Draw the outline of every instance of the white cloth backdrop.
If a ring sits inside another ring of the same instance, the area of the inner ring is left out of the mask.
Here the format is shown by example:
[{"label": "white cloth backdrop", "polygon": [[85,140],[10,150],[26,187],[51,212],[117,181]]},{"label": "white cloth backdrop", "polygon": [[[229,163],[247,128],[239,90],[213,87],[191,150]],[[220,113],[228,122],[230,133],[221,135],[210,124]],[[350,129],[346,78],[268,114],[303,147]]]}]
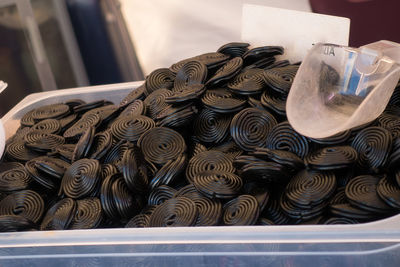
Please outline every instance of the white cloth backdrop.
[{"label": "white cloth backdrop", "polygon": [[[143,70],[146,75],[156,68],[167,67],[181,59],[193,56],[201,53],[212,52],[225,43],[233,41],[240,41],[241,33],[241,25],[242,3],[248,3],[304,11],[312,11],[307,0],[120,0],[122,11]],[[259,34],[263,34],[262,29]]]}]

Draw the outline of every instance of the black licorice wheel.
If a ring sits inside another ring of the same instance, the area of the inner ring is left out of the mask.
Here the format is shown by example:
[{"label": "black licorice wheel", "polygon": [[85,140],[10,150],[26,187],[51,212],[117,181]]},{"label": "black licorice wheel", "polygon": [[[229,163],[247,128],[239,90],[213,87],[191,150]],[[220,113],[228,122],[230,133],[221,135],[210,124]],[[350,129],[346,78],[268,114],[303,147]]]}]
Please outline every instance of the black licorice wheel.
[{"label": "black licorice wheel", "polygon": [[392,150],[389,156],[388,161],[387,167],[389,172],[392,172],[397,170],[398,169],[397,167],[400,163],[400,138],[395,138],[393,141]]},{"label": "black licorice wheel", "polygon": [[219,113],[232,113],[241,110],[245,106],[247,102],[245,98],[236,95],[223,88],[218,88],[220,89],[207,90],[201,99],[202,103],[208,108]]},{"label": "black licorice wheel", "polygon": [[276,196],[270,198],[267,205],[263,211],[262,212],[262,216],[272,221],[274,224],[279,225],[286,225],[292,223],[293,223],[293,219],[286,215],[282,209],[279,202],[280,197]]},{"label": "black licorice wheel", "polygon": [[100,118],[101,125],[102,124],[106,124],[115,118],[119,113],[119,108],[115,105],[105,105],[100,107],[92,109],[83,114],[83,116],[81,117],[89,116],[92,114],[97,114]]},{"label": "black licorice wheel", "polygon": [[253,68],[255,69],[248,69],[244,70],[240,73],[231,81],[227,85],[230,90],[235,93],[243,95],[252,95],[261,93],[265,87],[265,82],[263,76],[263,69]]},{"label": "black licorice wheel", "polygon": [[51,176],[39,172],[37,166],[37,162],[47,158],[48,157],[38,157],[29,161],[25,164],[25,168],[36,183],[43,187],[45,189],[50,190],[52,191],[57,189],[59,185],[59,183],[58,179],[55,179]]},{"label": "black licorice wheel", "polygon": [[159,164],[163,165],[168,161],[176,158],[180,155],[186,151],[186,146],[185,141],[181,135],[177,132],[169,128],[163,127],[156,127],[149,130],[142,134],[138,141],[138,146],[141,148],[144,158],[148,161],[155,164]]},{"label": "black licorice wheel", "polygon": [[31,117],[36,121],[38,121],[48,119],[58,119],[70,113],[70,109],[68,105],[62,104],[52,104],[43,106],[37,108],[32,112]]},{"label": "black licorice wheel", "polygon": [[159,113],[170,105],[170,104],[166,103],[166,99],[174,94],[173,91],[163,88],[164,89],[160,89],[153,92],[144,99],[144,103],[146,107],[147,113],[150,117],[154,119]]},{"label": "black licorice wheel", "polygon": [[3,172],[14,169],[19,169],[24,168],[24,165],[22,163],[18,162],[15,162],[9,161],[7,162],[0,162],[0,173]]},{"label": "black licorice wheel", "polygon": [[[194,116],[198,112],[197,108],[193,105],[188,105],[190,106],[180,108],[182,107],[177,108],[172,106],[164,110],[168,115],[156,122],[157,127],[158,126],[165,127],[169,127],[174,129],[178,129],[187,125],[191,122]],[[163,114],[163,110],[162,112],[158,115]]]},{"label": "black licorice wheel", "polygon": [[377,192],[379,196],[387,205],[396,209],[400,209],[400,188],[398,185],[384,177],[379,182],[377,186]]},{"label": "black licorice wheel", "polygon": [[96,197],[90,197],[80,200],[76,200],[76,211],[72,220],[71,224],[69,225],[69,229],[93,229],[98,227],[102,221],[103,213],[100,200]]},{"label": "black licorice wheel", "polygon": [[220,151],[224,153],[233,160],[237,157],[241,155],[244,152],[232,141],[228,141],[218,146],[212,147],[211,150],[215,150]]},{"label": "black licorice wheel", "polygon": [[282,94],[274,92],[264,91],[261,97],[261,103],[263,107],[269,110],[271,110],[281,116],[286,116],[286,103],[287,95]]},{"label": "black licorice wheel", "polygon": [[312,169],[321,170],[332,170],[345,168],[350,167],[354,165],[358,158],[358,154],[356,150],[349,146],[334,146],[330,147],[326,147],[308,154],[305,158],[305,162],[308,167]]},{"label": "black licorice wheel", "polygon": [[186,171],[186,177],[189,182],[193,182],[195,176],[199,173],[206,171],[220,171],[234,173],[235,169],[233,166],[232,159],[222,152],[213,150],[215,151],[206,151],[198,154],[190,159],[187,166]]},{"label": "black licorice wheel", "polygon": [[258,162],[262,162],[265,161],[257,157],[250,155],[240,155],[235,158],[234,157],[233,163],[234,167],[239,169],[245,166],[245,165],[254,163]]},{"label": "black licorice wheel", "polygon": [[100,193],[100,199],[102,208],[106,216],[113,221],[119,219],[119,214],[117,208],[115,204],[113,195],[112,191],[112,187],[115,181],[121,177],[120,173],[116,173],[108,176],[104,178],[101,186]]},{"label": "black licorice wheel", "polygon": [[331,217],[323,222],[323,224],[329,225],[338,224],[355,224],[360,223],[357,220],[348,218],[335,217]]},{"label": "black licorice wheel", "polygon": [[400,116],[400,107],[395,105],[387,105],[384,111],[384,113],[393,115],[398,116]]},{"label": "black licorice wheel", "polygon": [[75,139],[79,138],[79,137],[91,127],[96,127],[100,122],[100,116],[94,113],[86,116],[84,116],[64,132],[63,136],[64,138]]},{"label": "black licorice wheel", "polygon": [[87,131],[81,135],[81,136],[75,147],[74,151],[72,155],[71,161],[74,162],[80,159],[87,157],[91,148],[94,138],[95,132],[95,128],[91,126],[92,127],[89,127]]},{"label": "black licorice wheel", "polygon": [[287,121],[284,121],[274,126],[270,131],[266,139],[266,147],[270,149],[279,150],[283,150],[288,151],[294,153],[301,158],[303,158],[308,154],[309,150],[309,142],[307,138],[301,135],[295,131]]},{"label": "black licorice wheel", "polygon": [[279,46],[261,46],[263,47],[258,47],[250,49],[246,53],[242,55],[244,61],[246,65],[249,65],[254,62],[266,57],[271,57],[277,55],[282,55],[284,51],[283,47]]},{"label": "black licorice wheel", "polygon": [[107,100],[97,100],[90,102],[75,106],[73,108],[74,113],[84,114],[85,113],[94,109],[104,106],[108,104],[106,101]]},{"label": "black licorice wheel", "polygon": [[208,69],[213,69],[224,64],[230,57],[221,53],[215,52],[210,52],[212,53],[207,53],[203,54],[193,57],[181,60],[178,62],[171,65],[169,69],[174,73],[178,73],[182,68],[185,64],[191,61],[198,61],[204,64],[205,64]]},{"label": "black licorice wheel", "polygon": [[161,186],[154,188],[150,193],[147,204],[150,206],[154,206],[159,205],[172,198],[173,198],[177,191],[173,188],[166,185],[161,185]]},{"label": "black licorice wheel", "polygon": [[162,204],[157,207],[150,216],[149,227],[172,227],[189,226],[193,226],[196,222],[198,213],[195,202],[185,197],[176,197],[178,198],[173,198],[166,201]]},{"label": "black licorice wheel", "polygon": [[5,150],[6,154],[5,154],[7,158],[13,161],[17,161],[23,163],[35,158],[39,155],[35,152],[30,150],[26,147],[25,146],[25,142],[21,140],[17,141],[13,141],[7,145],[6,149]]},{"label": "black licorice wheel", "polygon": [[329,201],[329,205],[342,204],[348,203],[348,201],[346,197],[344,188],[339,188],[337,191]]},{"label": "black licorice wheel", "polygon": [[35,121],[32,115],[35,111],[34,109],[30,111],[29,111],[22,116],[20,120],[20,122],[21,126],[28,127],[30,127],[34,125],[35,123]]},{"label": "black licorice wheel", "polygon": [[68,197],[75,199],[93,195],[100,181],[100,166],[99,161],[93,159],[80,159],[72,164],[66,171],[62,179],[59,194],[64,194]]},{"label": "black licorice wheel", "polygon": [[248,195],[241,195],[236,198],[229,201],[223,207],[223,212],[222,221],[224,225],[231,226],[236,225],[234,226],[247,225],[254,225],[258,219],[260,211],[259,206],[257,200],[254,196]]},{"label": "black licorice wheel", "polygon": [[65,143],[65,139],[61,136],[47,133],[36,130],[37,131],[32,131],[26,134],[24,138],[25,144],[26,147],[30,149],[39,153],[42,152],[48,152],[57,147]]},{"label": "black licorice wheel", "polygon": [[194,122],[194,133],[197,138],[202,142],[209,143],[218,143],[225,139],[229,133],[229,129],[231,121],[231,116],[225,114],[221,114],[209,109],[203,109],[198,115]]},{"label": "black licorice wheel", "polygon": [[73,109],[76,105],[77,106],[87,103],[83,100],[81,99],[77,99],[78,98],[74,99],[70,99],[64,102],[64,104],[68,105],[71,108],[69,109]]},{"label": "black licorice wheel", "polygon": [[172,72],[176,74],[187,62],[192,61],[193,61],[193,58],[188,58],[181,60],[171,65],[169,68]]},{"label": "black licorice wheel", "polygon": [[57,134],[59,133],[61,129],[61,125],[59,121],[60,120],[52,119],[45,119],[47,120],[43,120],[37,123],[31,127],[31,131],[39,131],[45,133],[53,134]]},{"label": "black licorice wheel", "polygon": [[398,116],[390,114],[384,113],[382,113],[376,120],[377,125],[388,130],[391,134],[393,138],[395,138],[400,137],[400,119]]},{"label": "black licorice wheel", "polygon": [[102,181],[107,177],[111,175],[116,174],[119,172],[117,167],[115,165],[111,164],[102,164],[101,167],[101,175]]},{"label": "black licorice wheel", "polygon": [[122,159],[123,155],[124,155],[125,151],[133,147],[133,144],[128,141],[120,140],[117,144],[113,145],[111,149],[108,152],[103,159],[103,163],[107,164],[110,163],[115,165],[118,166],[118,165]]},{"label": "black licorice wheel", "polygon": [[351,130],[347,130],[345,131],[344,131],[335,135],[325,138],[318,139],[312,138],[309,139],[318,144],[327,145],[336,145],[345,143],[349,138],[351,134]]},{"label": "black licorice wheel", "polygon": [[267,226],[271,225],[275,225],[276,224],[272,221],[268,219],[264,218],[259,218],[256,224],[259,225]]},{"label": "black licorice wheel", "polygon": [[392,95],[389,101],[388,105],[399,106],[400,106],[400,88],[399,83],[394,90]]},{"label": "black licorice wheel", "polygon": [[220,201],[216,199],[212,200],[208,198],[204,197],[199,197],[201,198],[191,198],[195,203],[198,211],[198,215],[195,226],[214,226],[218,225],[219,222],[222,215],[222,205]]},{"label": "black licorice wheel", "polygon": [[311,207],[304,207],[300,208],[297,206],[293,205],[293,203],[283,194],[281,197],[280,203],[281,209],[285,212],[287,216],[293,219],[303,221],[307,221],[317,217],[321,215],[324,211],[327,205],[327,203],[322,203],[316,206]]},{"label": "black licorice wheel", "polygon": [[210,150],[215,150],[223,152],[227,154],[239,151],[243,152],[241,150],[232,139],[233,138],[228,138],[223,142],[218,144],[211,147],[210,146]]},{"label": "black licorice wheel", "polygon": [[206,196],[210,198],[230,199],[238,195],[243,185],[242,178],[232,173],[219,171],[206,171],[197,174],[194,176],[193,183],[197,190]]},{"label": "black licorice wheel", "polygon": [[206,83],[207,86],[215,86],[234,77],[241,69],[243,64],[243,59],[240,57],[236,57],[232,59],[231,59],[216,71],[215,73]]},{"label": "black licorice wheel", "polygon": [[99,160],[105,156],[111,148],[113,144],[113,140],[112,136],[111,131],[107,130],[106,131],[95,134],[92,144],[91,149],[89,152],[90,158],[96,159]]},{"label": "black licorice wheel", "polygon": [[208,150],[206,146],[197,141],[195,141],[190,145],[189,150],[189,157],[191,158],[200,153]]},{"label": "black licorice wheel", "polygon": [[150,129],[155,127],[156,125],[153,119],[145,116],[139,115],[140,116],[128,117],[124,117],[116,120],[112,123],[111,128],[111,132],[116,139],[120,140],[124,139],[132,142],[136,142],[143,133]]},{"label": "black licorice wheel", "polygon": [[189,184],[181,188],[175,193],[173,197],[175,197],[184,196],[190,199],[195,199],[193,200],[200,198],[204,198],[204,197],[196,188],[192,183]]},{"label": "black licorice wheel", "polygon": [[34,223],[38,223],[43,215],[45,206],[44,202],[41,196],[37,192],[30,190],[23,190],[15,192],[8,195],[0,201],[0,215],[19,215],[24,217],[28,219]]},{"label": "black licorice wheel", "polygon": [[173,87],[175,78],[175,73],[173,73],[170,69],[166,68],[160,68],[151,72],[146,78],[145,85],[145,89],[144,94],[148,95],[157,90],[163,88],[170,89]]},{"label": "black licorice wheel", "polygon": [[290,178],[289,174],[286,170],[285,166],[275,162],[265,162],[267,161],[259,161],[253,162],[245,165],[241,168],[240,173],[242,177],[249,181],[258,181],[264,183],[285,183]]},{"label": "black licorice wheel", "polygon": [[271,195],[269,190],[267,186],[263,186],[258,183],[254,182],[247,182],[243,187],[243,189],[244,193],[250,195],[254,196],[257,200],[260,208],[260,211],[263,211],[267,205],[269,201]]},{"label": "black licorice wheel", "polygon": [[144,115],[146,113],[146,109],[145,105],[143,101],[139,99],[137,99],[134,101],[125,108],[123,110],[118,117],[121,118],[126,116],[131,117],[140,115]]},{"label": "black licorice wheel", "polygon": [[78,114],[74,113],[72,114],[67,116],[59,120],[58,120],[60,124],[61,128],[61,130],[60,135],[74,123],[76,122],[78,118]]},{"label": "black licorice wheel", "polygon": [[70,166],[70,164],[61,159],[57,158],[47,157],[41,157],[37,159],[36,159],[34,163],[37,170],[50,176],[58,179],[61,180],[65,172]]},{"label": "black licorice wheel", "polygon": [[175,181],[184,170],[186,166],[187,161],[187,157],[185,153],[180,155],[176,159],[168,161],[163,167],[161,167],[151,180],[149,184],[150,184],[150,188],[153,189],[161,185],[168,185],[174,183]]},{"label": "black licorice wheel", "polygon": [[125,224],[125,228],[144,228],[149,227],[150,216],[145,214],[137,214],[137,215],[130,219],[126,225]]},{"label": "black licorice wheel", "polygon": [[47,212],[40,226],[40,230],[64,230],[68,228],[72,221],[75,215],[77,206],[76,201],[70,198],[63,198],[51,207]]},{"label": "black licorice wheel", "polygon": [[352,142],[351,146],[357,151],[359,155],[358,164],[363,168],[370,168],[371,170],[376,171],[384,167],[387,161],[392,145],[392,137],[390,132],[382,127],[378,127],[372,126],[373,127],[368,127],[360,131],[356,136]]},{"label": "black licorice wheel", "polygon": [[336,216],[363,221],[367,221],[380,218],[382,214],[379,214],[372,212],[360,209],[351,205],[348,203],[342,203],[340,204],[334,204],[330,206],[330,212],[335,216]]},{"label": "black licorice wheel", "polygon": [[28,188],[32,181],[32,179],[29,174],[24,167],[24,166],[17,168],[13,168],[0,173],[0,192],[9,192],[23,190]]},{"label": "black licorice wheel", "polygon": [[288,94],[299,66],[295,65],[288,65],[288,66],[277,68],[275,68],[264,70],[264,80],[267,86],[271,88],[277,92],[283,94]]},{"label": "black licorice wheel", "polygon": [[355,171],[357,170],[354,168],[345,168],[347,169],[342,169],[336,170],[334,171],[337,181],[337,187],[340,188],[344,188],[352,178],[356,176]]},{"label": "black licorice wheel", "polygon": [[175,104],[188,101],[190,100],[194,100],[204,93],[206,89],[206,87],[202,84],[192,84],[190,85],[185,86],[179,90],[176,89],[173,91],[173,95],[166,98],[165,102],[169,104]]},{"label": "black licorice wheel", "polygon": [[23,141],[24,138],[27,133],[31,132],[31,127],[23,127],[21,126],[14,135],[7,140],[6,143],[7,144],[11,142],[18,141]]},{"label": "black licorice wheel", "polygon": [[148,205],[146,206],[145,206],[142,210],[140,214],[142,214],[146,215],[151,216],[151,215],[153,212],[158,206],[159,205]]},{"label": "black licorice wheel", "polygon": [[62,159],[68,162],[71,162],[72,158],[72,155],[76,145],[74,144],[62,144],[64,145],[60,145],[53,149],[51,153],[50,151],[48,154],[49,156],[53,156],[57,155]]},{"label": "black licorice wheel", "polygon": [[245,108],[235,115],[231,122],[230,131],[232,137],[236,144],[242,149],[246,151],[251,151],[258,147],[262,146],[266,146],[267,138],[270,132],[274,127],[277,123],[276,119],[269,112],[265,111],[255,108]]},{"label": "black licorice wheel", "polygon": [[216,52],[209,52],[211,53],[207,53],[201,54],[192,58],[192,60],[198,61],[206,65],[208,69],[213,69],[222,65],[229,60],[230,57],[229,56],[222,53]]},{"label": "black licorice wheel", "polygon": [[236,57],[240,57],[246,52],[250,49],[247,48],[251,45],[249,43],[239,42],[230,42],[218,48],[217,52],[222,53],[229,56],[233,58]]},{"label": "black licorice wheel", "polygon": [[333,173],[329,172],[322,172],[303,170],[290,180],[287,186],[286,185],[285,195],[290,202],[297,207],[302,208],[311,208],[320,205],[328,199],[333,195],[336,189],[336,179]]},{"label": "black licorice wheel", "polygon": [[267,58],[262,58],[256,61],[251,64],[244,67],[245,70],[255,68],[265,69],[266,68],[275,62],[275,57],[265,57]]},{"label": "black licorice wheel", "polygon": [[149,185],[147,170],[141,166],[140,160],[140,156],[139,152],[135,149],[127,149],[124,153],[119,167],[125,181],[127,185],[132,191],[136,192],[140,192],[142,193],[147,192]]},{"label": "black licorice wheel", "polygon": [[114,203],[120,218],[125,219],[130,219],[133,215],[138,213],[142,208],[143,203],[140,196],[132,193],[128,188],[123,178],[119,176],[113,183],[111,187],[111,191]]},{"label": "black licorice wheel", "polygon": [[305,167],[303,160],[295,154],[291,152],[283,150],[276,150],[265,148],[256,148],[255,151],[251,152],[250,155],[253,155],[261,159],[268,161],[272,161],[280,164],[284,166],[292,173],[293,173]]},{"label": "black licorice wheel", "polygon": [[167,106],[157,114],[154,118],[157,122],[158,123],[163,120],[166,119],[171,118],[178,115],[181,112],[185,113],[187,111],[192,109],[197,111],[193,102],[187,102],[185,103],[181,103]]},{"label": "black licorice wheel", "polygon": [[0,215],[0,232],[8,232],[27,231],[38,228],[36,227],[38,226],[28,219],[22,216],[18,215]]},{"label": "black licorice wheel", "polygon": [[205,80],[207,76],[207,68],[205,64],[199,61],[189,61],[183,65],[181,69],[177,72],[176,77],[174,82],[173,91],[177,90],[178,91],[182,91],[186,86],[196,84],[204,84]]},{"label": "black licorice wheel", "polygon": [[247,101],[249,106],[254,108],[258,108],[262,110],[264,110],[265,109],[263,105],[262,105],[260,100],[255,97],[253,97],[249,96]]},{"label": "black licorice wheel", "polygon": [[133,102],[138,99],[142,100],[144,97],[145,83],[142,84],[142,85],[134,89],[125,97],[122,100],[119,104],[119,106],[120,108],[125,107]]},{"label": "black licorice wheel", "polygon": [[390,213],[393,209],[385,203],[378,195],[377,191],[377,187],[379,182],[383,177],[370,175],[362,175],[354,178],[350,180],[345,189],[345,194],[350,204],[360,209],[379,214],[386,213]]}]

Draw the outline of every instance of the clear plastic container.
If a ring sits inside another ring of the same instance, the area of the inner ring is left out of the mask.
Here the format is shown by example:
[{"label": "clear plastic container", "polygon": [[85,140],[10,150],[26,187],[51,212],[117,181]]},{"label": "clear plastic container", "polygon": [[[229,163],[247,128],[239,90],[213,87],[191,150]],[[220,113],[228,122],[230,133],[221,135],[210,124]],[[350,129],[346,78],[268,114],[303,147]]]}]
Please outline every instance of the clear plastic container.
[{"label": "clear plastic container", "polygon": [[[336,266],[398,266],[400,261],[400,215],[370,223],[354,225],[251,226],[235,227],[184,227],[178,228],[110,229],[0,233],[0,266],[15,266],[169,266]],[[46,92],[29,95],[2,118],[7,137],[11,136],[19,126],[19,120],[24,113],[35,107],[79,97],[87,101],[99,99],[107,99],[117,103],[134,88],[143,82],[128,83]]]}]

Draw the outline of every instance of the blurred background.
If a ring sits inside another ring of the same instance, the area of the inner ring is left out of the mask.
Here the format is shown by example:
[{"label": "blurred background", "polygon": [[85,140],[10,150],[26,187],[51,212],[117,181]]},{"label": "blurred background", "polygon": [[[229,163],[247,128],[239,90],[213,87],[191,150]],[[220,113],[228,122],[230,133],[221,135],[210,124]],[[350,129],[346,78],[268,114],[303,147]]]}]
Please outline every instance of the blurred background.
[{"label": "blurred background", "polygon": [[[6,81],[9,86],[0,96],[0,118],[25,96],[35,92],[92,85],[107,84],[141,80],[155,68],[167,67],[181,59],[201,53],[214,51],[220,46],[228,42],[240,41],[242,4],[246,3],[347,17],[351,19],[350,38],[349,46],[357,46],[384,39],[400,42],[400,35],[397,29],[397,13],[400,7],[400,0],[145,0],[0,0],[0,80]],[[260,28],[260,34],[269,34],[264,32]]]}]

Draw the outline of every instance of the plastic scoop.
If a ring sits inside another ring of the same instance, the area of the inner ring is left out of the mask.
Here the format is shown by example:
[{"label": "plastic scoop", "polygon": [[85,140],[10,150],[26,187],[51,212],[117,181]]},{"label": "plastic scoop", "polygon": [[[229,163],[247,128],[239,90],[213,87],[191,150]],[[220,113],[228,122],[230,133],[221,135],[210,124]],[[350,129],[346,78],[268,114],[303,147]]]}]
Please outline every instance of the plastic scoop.
[{"label": "plastic scoop", "polygon": [[287,117],[293,128],[301,134],[313,138],[325,138],[364,124],[376,119],[384,110],[400,77],[400,44],[388,41],[380,41],[357,48],[336,45],[319,43],[313,46],[303,61],[294,79],[286,104]]}]

